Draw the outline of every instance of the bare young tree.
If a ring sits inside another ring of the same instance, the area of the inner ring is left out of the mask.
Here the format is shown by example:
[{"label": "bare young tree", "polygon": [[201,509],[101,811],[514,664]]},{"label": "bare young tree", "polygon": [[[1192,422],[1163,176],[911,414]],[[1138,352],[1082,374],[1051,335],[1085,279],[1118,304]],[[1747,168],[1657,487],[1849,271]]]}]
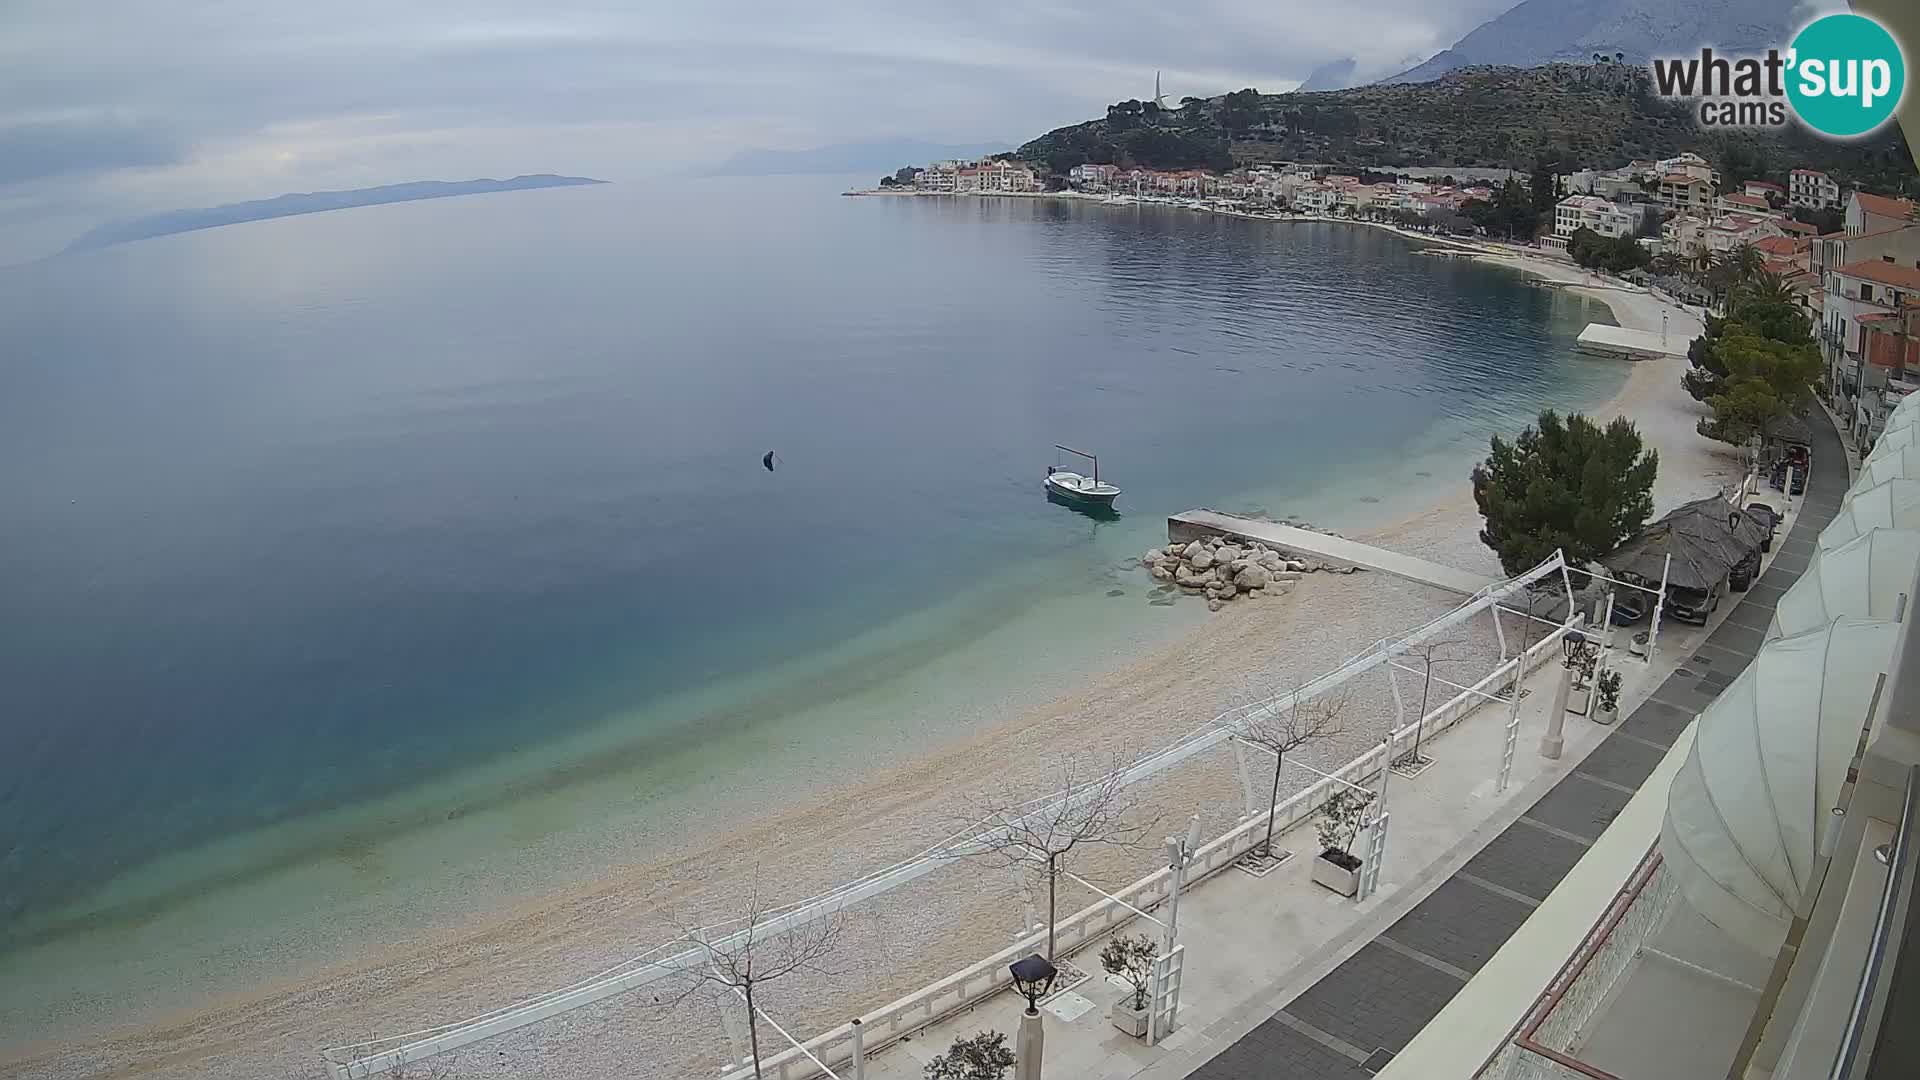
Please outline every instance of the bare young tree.
[{"label": "bare young tree", "polygon": [[1470,642],[1460,638],[1449,637],[1426,641],[1407,649],[1405,655],[1420,661],[1423,668],[1423,680],[1420,704],[1416,717],[1416,738],[1413,748],[1393,764],[1399,765],[1418,765],[1425,760],[1421,753],[1424,730],[1424,721],[1435,666],[1463,663],[1469,660]]},{"label": "bare young tree", "polygon": [[762,901],[757,869],[744,898],[744,914],[730,922],[696,929],[682,927],[679,941],[700,953],[704,962],[683,972],[687,988],[665,1004],[675,1004],[702,990],[719,993],[723,1009],[729,1004],[723,998],[731,996],[743,1004],[747,1017],[751,1057],[755,1078],[763,1077],[756,993],[762,987],[799,972],[833,975],[826,963],[847,932],[846,912],[836,907],[810,914],[805,920],[786,925],[778,921],[793,908],[775,908]]},{"label": "bare young tree", "polygon": [[1323,694],[1303,700],[1296,688],[1283,707],[1278,701],[1267,707],[1252,710],[1234,726],[1234,737],[1246,743],[1266,750],[1275,757],[1266,835],[1255,853],[1264,858],[1271,858],[1279,789],[1286,754],[1340,734],[1344,729],[1343,715],[1350,701],[1344,688],[1335,688]]},{"label": "bare young tree", "polygon": [[1030,863],[1044,863],[1047,887],[1048,923],[1047,960],[1054,961],[1057,914],[1057,880],[1066,860],[1077,848],[1094,846],[1135,847],[1152,830],[1156,819],[1126,820],[1137,810],[1137,801],[1127,791],[1124,779],[1126,760],[1117,754],[1103,771],[1090,755],[1065,755],[1056,762],[1051,775],[1058,787],[1053,794],[1037,800],[1022,800],[1010,785],[975,802],[978,836],[958,853],[1002,859],[1015,869]]}]

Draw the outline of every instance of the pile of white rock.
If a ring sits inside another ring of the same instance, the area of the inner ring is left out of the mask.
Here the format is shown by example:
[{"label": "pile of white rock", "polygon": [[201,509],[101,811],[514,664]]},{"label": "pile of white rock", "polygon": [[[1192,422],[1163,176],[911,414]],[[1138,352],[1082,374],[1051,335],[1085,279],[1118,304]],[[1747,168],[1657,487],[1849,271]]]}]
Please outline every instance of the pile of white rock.
[{"label": "pile of white rock", "polygon": [[1216,612],[1237,598],[1255,599],[1283,591],[1305,573],[1326,568],[1289,558],[1259,542],[1245,543],[1222,537],[1210,537],[1148,550],[1141,562],[1156,580],[1170,583],[1189,592],[1207,596],[1209,609]]}]

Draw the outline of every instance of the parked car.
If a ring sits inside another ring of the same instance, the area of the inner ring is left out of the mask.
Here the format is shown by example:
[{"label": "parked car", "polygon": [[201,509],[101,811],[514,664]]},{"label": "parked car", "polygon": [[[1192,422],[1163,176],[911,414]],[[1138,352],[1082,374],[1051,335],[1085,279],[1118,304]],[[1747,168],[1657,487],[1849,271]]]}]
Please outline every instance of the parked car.
[{"label": "parked car", "polygon": [[1769,552],[1780,520],[1780,515],[1766,503],[1755,502],[1747,505],[1746,512],[1767,526],[1768,532],[1760,547],[1762,552]]},{"label": "parked car", "polygon": [[1727,583],[1723,578],[1704,590],[1677,586],[1669,587],[1664,611],[1677,620],[1703,626],[1722,600]]},{"label": "parked car", "polygon": [[1755,552],[1730,569],[1728,577],[1728,586],[1731,591],[1740,592],[1748,591],[1760,570],[1760,554]]}]

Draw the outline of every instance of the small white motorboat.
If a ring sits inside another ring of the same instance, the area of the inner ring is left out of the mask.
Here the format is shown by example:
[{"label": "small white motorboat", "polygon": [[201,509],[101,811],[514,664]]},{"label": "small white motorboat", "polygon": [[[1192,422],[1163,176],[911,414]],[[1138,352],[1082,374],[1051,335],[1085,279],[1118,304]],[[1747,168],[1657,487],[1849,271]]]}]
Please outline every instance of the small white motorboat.
[{"label": "small white motorboat", "polygon": [[1111,509],[1115,498],[1121,493],[1120,488],[1100,480],[1097,456],[1055,444],[1057,450],[1086,459],[1092,463],[1092,476],[1068,470],[1056,465],[1048,467],[1045,483],[1048,492],[1072,503],[1099,509]]}]

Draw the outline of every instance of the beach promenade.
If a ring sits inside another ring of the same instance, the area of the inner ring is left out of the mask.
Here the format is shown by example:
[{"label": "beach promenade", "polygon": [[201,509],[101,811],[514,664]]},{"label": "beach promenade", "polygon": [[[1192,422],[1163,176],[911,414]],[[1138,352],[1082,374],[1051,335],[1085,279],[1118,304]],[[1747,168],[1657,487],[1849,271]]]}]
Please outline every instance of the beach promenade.
[{"label": "beach promenade", "polygon": [[[1543,902],[1656,768],[1702,708],[1742,670],[1759,648],[1774,603],[1808,565],[1816,535],[1833,517],[1848,481],[1846,459],[1830,426],[1816,425],[1815,469],[1806,495],[1791,507],[1783,538],[1750,591],[1702,627],[1663,625],[1659,655],[1647,663],[1614,647],[1608,662],[1624,674],[1622,723],[1609,728],[1569,715],[1564,755],[1552,761],[1536,752],[1560,668],[1550,663],[1526,679],[1513,780],[1505,792],[1494,790],[1505,710],[1483,708],[1428,744],[1437,764],[1393,785],[1393,837],[1377,894],[1355,904],[1307,879],[1315,838],[1305,826],[1286,833],[1283,845],[1301,855],[1264,879],[1229,869],[1182,897],[1178,937],[1188,951],[1178,1029],[1151,1048],[1113,1028],[1106,1008],[1125,993],[1124,985],[1096,977],[1047,1003],[1047,1074],[1103,1080],[1125,1078],[1227,1080],[1363,1080],[1384,1070]],[[1015,1031],[1023,1002],[1005,992],[869,1059],[866,1076],[909,1080],[956,1037],[984,1029]],[[1162,928],[1137,919],[1121,932],[1161,936]],[[1092,969],[1097,942],[1081,951],[1078,966]]]}]

